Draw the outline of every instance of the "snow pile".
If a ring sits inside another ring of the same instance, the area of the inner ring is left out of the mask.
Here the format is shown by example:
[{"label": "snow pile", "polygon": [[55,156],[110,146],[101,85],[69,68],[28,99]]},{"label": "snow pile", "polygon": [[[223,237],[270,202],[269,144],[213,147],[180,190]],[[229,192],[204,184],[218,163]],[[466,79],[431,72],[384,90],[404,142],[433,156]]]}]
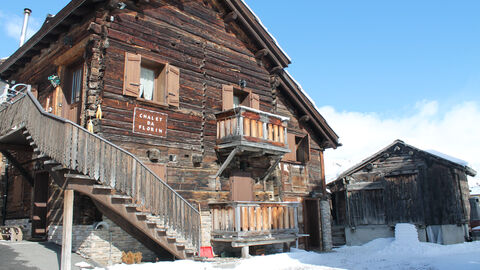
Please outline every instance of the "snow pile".
[{"label": "snow pile", "polygon": [[197,262],[184,260],[172,262],[144,263],[137,265],[129,265],[121,264],[106,268],[110,270],[143,270],[164,269],[181,270],[200,269],[204,270],[227,269],[245,270],[264,269],[278,269],[289,270],[312,269],[318,270],[335,269],[431,269],[439,270],[456,269],[480,269],[480,241],[453,245],[441,245],[430,243],[419,242],[415,226],[410,224],[398,224],[395,229],[395,238],[384,238],[376,239],[362,246],[343,247],[336,249],[332,252],[324,253],[309,252],[302,250],[292,249],[292,252],[263,256],[255,256],[249,259],[221,262]]},{"label": "snow pile", "polygon": [[458,158],[453,157],[443,153],[439,152],[435,150],[429,149],[431,150],[424,150],[427,152],[438,157],[445,159],[454,163],[458,164],[462,166],[468,166],[468,162],[465,161]]}]

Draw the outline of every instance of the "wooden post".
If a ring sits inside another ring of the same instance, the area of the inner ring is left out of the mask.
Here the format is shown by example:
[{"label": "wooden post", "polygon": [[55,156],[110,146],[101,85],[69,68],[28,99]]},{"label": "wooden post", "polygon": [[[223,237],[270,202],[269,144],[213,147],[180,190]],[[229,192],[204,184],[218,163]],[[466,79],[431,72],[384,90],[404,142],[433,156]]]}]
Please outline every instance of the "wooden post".
[{"label": "wooden post", "polygon": [[72,238],[72,230],[73,216],[73,212],[74,190],[64,190],[64,197],[63,220],[63,235],[62,239],[61,270],[71,270],[71,260]]},{"label": "wooden post", "polygon": [[244,246],[243,248],[242,246],[241,252],[242,258],[248,258],[250,257],[249,252],[249,246]]}]

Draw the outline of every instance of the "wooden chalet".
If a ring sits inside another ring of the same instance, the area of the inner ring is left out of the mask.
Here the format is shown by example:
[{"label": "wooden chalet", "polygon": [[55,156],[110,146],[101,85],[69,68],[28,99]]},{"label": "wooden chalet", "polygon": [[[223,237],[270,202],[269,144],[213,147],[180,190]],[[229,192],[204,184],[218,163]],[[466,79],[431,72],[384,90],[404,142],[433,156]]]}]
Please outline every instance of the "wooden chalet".
[{"label": "wooden chalet", "polygon": [[54,226],[63,224],[64,248],[69,249],[69,234],[80,232],[82,227],[108,219],[160,256],[187,258],[198,255],[200,246],[213,246],[217,254],[229,248],[242,247],[245,256],[249,246],[296,242],[303,248],[324,250],[329,248],[329,211],[321,211],[326,204],[323,150],[339,146],[338,138],[301,88],[285,70],[290,60],[242,0],[206,0],[202,1],[164,0],[73,0],[56,15],[47,19],[39,31],[0,66],[0,78],[25,84],[26,91],[0,110],[0,148],[9,161],[7,203],[5,220],[30,219],[33,238],[47,237]]},{"label": "wooden chalet", "polygon": [[407,144],[397,139],[390,145],[341,174],[336,180],[327,185],[332,193],[333,241],[335,245],[360,245],[376,238],[393,237],[395,223],[410,223],[416,225],[419,233],[419,240],[424,241],[446,244],[463,242],[468,236],[469,209],[469,190],[467,176],[475,176],[476,172],[463,163],[433,151],[424,151]]}]

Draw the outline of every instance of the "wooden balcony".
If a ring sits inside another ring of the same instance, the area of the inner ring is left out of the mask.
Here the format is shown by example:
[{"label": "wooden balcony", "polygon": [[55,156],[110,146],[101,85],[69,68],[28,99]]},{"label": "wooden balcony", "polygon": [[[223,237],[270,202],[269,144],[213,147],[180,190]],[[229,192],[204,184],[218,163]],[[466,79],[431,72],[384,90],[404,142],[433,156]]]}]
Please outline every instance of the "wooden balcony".
[{"label": "wooden balcony", "polygon": [[228,202],[224,203],[211,203],[210,207],[212,214],[212,241],[231,242],[233,247],[239,247],[255,245],[262,245],[286,242],[293,242],[297,240],[299,231],[298,226],[298,209],[299,203],[295,202]]},{"label": "wooden balcony", "polygon": [[251,151],[255,152],[262,151],[263,153],[280,156],[290,152],[287,143],[287,125],[289,118],[257,110],[247,107],[240,106],[226,111],[221,112],[216,114],[217,124],[217,151],[221,153],[227,153],[235,148],[240,147],[242,151]]}]

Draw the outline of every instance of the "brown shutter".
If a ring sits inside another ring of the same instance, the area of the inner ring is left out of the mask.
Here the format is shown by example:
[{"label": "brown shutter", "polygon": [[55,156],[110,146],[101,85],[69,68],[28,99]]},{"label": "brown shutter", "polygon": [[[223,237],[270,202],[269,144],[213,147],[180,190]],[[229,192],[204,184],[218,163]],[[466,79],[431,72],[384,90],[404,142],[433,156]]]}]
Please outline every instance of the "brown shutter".
[{"label": "brown shutter", "polygon": [[306,136],[302,138],[302,139],[299,143],[297,149],[297,160],[303,163],[305,163],[309,161],[310,157],[309,138],[310,137]]},{"label": "brown shutter", "polygon": [[223,111],[228,110],[233,108],[233,86],[231,85],[223,85],[222,89],[222,93],[223,107],[222,105]]},{"label": "brown shutter", "polygon": [[125,54],[124,81],[123,92],[124,95],[138,97],[139,91],[140,81],[141,59],[141,55],[136,54],[127,52]]},{"label": "brown shutter", "polygon": [[250,107],[254,109],[260,110],[260,104],[259,95],[257,94],[251,93],[250,96]]},{"label": "brown shutter", "polygon": [[297,149],[295,141],[295,135],[290,133],[287,133],[287,138],[288,146],[291,152],[284,155],[284,156],[282,160],[285,161],[296,161],[296,149]]},{"label": "brown shutter", "polygon": [[179,102],[180,74],[179,68],[168,64],[166,65],[167,73],[167,99],[168,105],[173,105],[171,106],[179,107]]}]

